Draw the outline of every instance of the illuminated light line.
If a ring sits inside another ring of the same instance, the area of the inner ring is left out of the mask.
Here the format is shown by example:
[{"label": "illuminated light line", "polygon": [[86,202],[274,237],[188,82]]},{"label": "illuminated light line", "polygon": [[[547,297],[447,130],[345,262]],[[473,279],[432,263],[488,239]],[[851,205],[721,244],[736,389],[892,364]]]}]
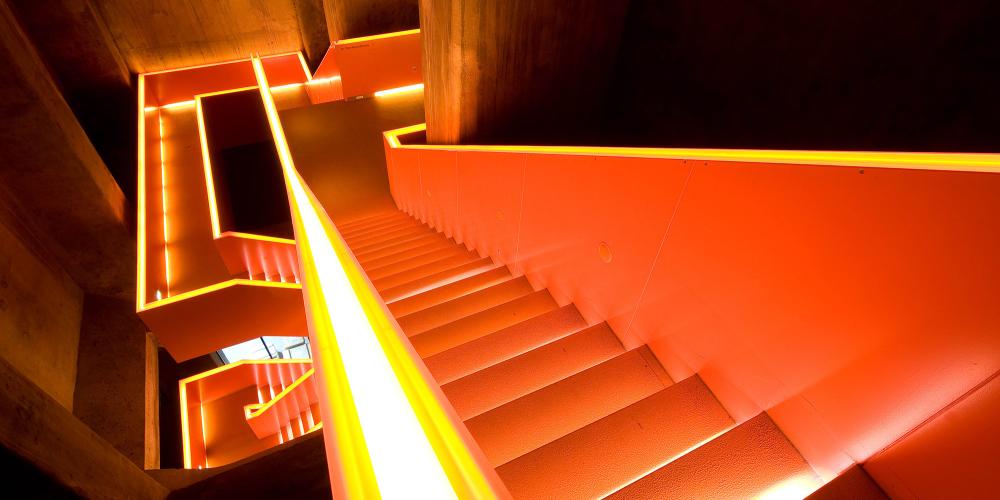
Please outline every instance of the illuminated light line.
[{"label": "illuminated light line", "polygon": [[[166,188],[166,170],[165,153],[163,119],[162,114],[158,116],[159,132],[160,171],[161,175],[161,199],[162,211],[164,262],[164,268],[166,296],[170,296],[171,275],[170,270],[169,245],[168,222],[168,206]],[[156,298],[160,301],[160,295]]]},{"label": "illuminated light line", "polygon": [[462,152],[498,152],[542,154],[589,155],[596,156],[653,158],[761,163],[802,164],[860,167],[946,170],[976,172],[1000,172],[1000,154],[982,153],[882,152],[781,150],[650,148],[570,146],[466,145],[453,145],[401,144],[399,136],[425,130],[426,123],[383,132],[392,149],[427,150]]},{"label": "illuminated light line", "polygon": [[195,100],[191,99],[193,100],[188,100],[176,102],[160,106],[160,109],[164,109],[169,110],[173,109],[182,108],[195,105]]},{"label": "illuminated light line", "polygon": [[314,79],[309,80],[311,81],[306,82],[306,85],[311,85],[324,84],[329,83],[333,81],[339,81],[342,79],[339,75],[337,76],[329,77]]},{"label": "illuminated light line", "polygon": [[276,91],[280,92],[282,91],[300,88],[306,84],[303,82],[297,83],[292,83],[279,86],[271,87],[272,92]]},{"label": "illuminated light line", "polygon": [[146,177],[146,148],[145,125],[146,119],[144,111],[145,101],[145,75],[138,75],[138,141],[137,204],[137,242],[136,311],[141,310],[145,304],[146,300],[146,195],[145,189]]},{"label": "illuminated light line", "polygon": [[339,40],[334,42],[334,46],[346,45],[351,44],[376,40],[418,34],[422,31],[419,29],[413,29],[401,31],[379,34],[359,37]]},{"label": "illuminated light line", "polygon": [[224,238],[229,237],[241,239],[246,239],[276,243],[294,246],[295,241],[291,239],[246,233],[230,231],[220,233],[219,238]]},{"label": "illuminated light line", "polygon": [[422,91],[424,87],[424,83],[417,83],[419,84],[414,84],[395,88],[377,91],[374,94],[375,97],[383,97],[395,95],[409,92]]},{"label": "illuminated light line", "polygon": [[191,469],[192,465],[191,450],[188,407],[187,402],[187,384],[183,379],[179,384],[179,396],[181,407],[182,449],[185,469]]},{"label": "illuminated light line", "polygon": [[460,497],[497,498],[494,488],[504,488],[497,477],[492,483],[485,475],[494,469],[476,460],[427,379],[415,363],[412,348],[408,350],[400,333],[392,320],[320,204],[305,186],[295,168],[260,59],[252,61],[283,169],[295,231],[311,336],[319,380],[327,397],[323,419],[338,431],[329,435],[339,456],[331,457],[339,466],[343,482],[334,481],[334,488],[343,487],[348,498],[373,496],[453,498]]},{"label": "illuminated light line", "polygon": [[214,292],[223,289],[235,286],[246,286],[269,287],[293,289],[301,289],[301,285],[294,283],[268,282],[239,278],[236,278],[222,282],[213,284],[208,286],[174,295],[152,303],[147,303],[142,310],[149,310],[192,298],[198,296]]},{"label": "illuminated light line", "polygon": [[[290,384],[272,397],[270,401],[258,406],[251,411],[247,411],[247,420],[257,418],[266,412],[284,398],[293,392],[297,388],[307,383],[314,374],[315,368],[311,368],[299,377],[298,377]],[[248,407],[255,405],[246,405]]]},{"label": "illuminated light line", "polygon": [[305,77],[306,77],[307,82],[312,80],[312,75],[308,67],[308,65],[301,50],[296,53]]},{"label": "illuminated light line", "polygon": [[[246,58],[234,59],[225,61],[202,64],[149,72],[143,73],[143,75],[152,76],[178,72],[183,72],[210,67],[220,66],[243,63],[249,63],[251,58]],[[285,57],[295,54],[301,54],[301,50],[294,52],[287,52],[262,56],[262,59],[271,59]]]},{"label": "illuminated light line", "polygon": [[206,430],[207,426],[205,420],[205,413],[204,406],[199,402],[199,409],[201,420],[201,424],[202,442],[205,449],[204,458],[204,464],[205,468],[209,468],[208,453],[207,432]]}]

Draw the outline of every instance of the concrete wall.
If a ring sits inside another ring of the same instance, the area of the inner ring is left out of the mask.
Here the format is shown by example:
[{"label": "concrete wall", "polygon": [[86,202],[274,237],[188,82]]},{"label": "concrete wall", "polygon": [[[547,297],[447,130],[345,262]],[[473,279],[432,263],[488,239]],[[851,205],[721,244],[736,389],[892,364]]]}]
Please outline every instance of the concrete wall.
[{"label": "concrete wall", "polygon": [[72,410],[77,366],[78,344],[83,295],[78,287],[31,236],[31,230],[14,217],[10,204],[11,198],[0,186],[0,355],[19,371],[67,409]]},{"label": "concrete wall", "polygon": [[158,405],[156,341],[134,313],[134,302],[92,295],[85,295],[79,347],[79,359],[76,380],[76,395],[73,409],[74,415],[86,424],[139,467],[154,468],[159,466],[158,429]]}]

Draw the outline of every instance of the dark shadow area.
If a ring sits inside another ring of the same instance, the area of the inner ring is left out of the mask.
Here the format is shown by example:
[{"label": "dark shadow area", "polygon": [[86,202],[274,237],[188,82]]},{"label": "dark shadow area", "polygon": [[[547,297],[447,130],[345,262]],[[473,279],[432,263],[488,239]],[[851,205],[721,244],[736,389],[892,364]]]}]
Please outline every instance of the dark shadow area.
[{"label": "dark shadow area", "polygon": [[33,465],[27,462],[4,447],[0,446],[0,478],[9,490],[10,498],[39,499],[73,499],[82,498]]},{"label": "dark shadow area", "polygon": [[265,111],[257,89],[206,97],[202,99],[207,141],[212,167],[221,231],[232,231],[288,238],[293,238],[290,215],[280,161],[273,140]]},{"label": "dark shadow area", "polygon": [[737,2],[632,0],[623,36],[615,81],[605,105],[604,144],[687,147],[1000,152],[1000,39],[1000,4],[986,0],[949,2],[775,1]]}]

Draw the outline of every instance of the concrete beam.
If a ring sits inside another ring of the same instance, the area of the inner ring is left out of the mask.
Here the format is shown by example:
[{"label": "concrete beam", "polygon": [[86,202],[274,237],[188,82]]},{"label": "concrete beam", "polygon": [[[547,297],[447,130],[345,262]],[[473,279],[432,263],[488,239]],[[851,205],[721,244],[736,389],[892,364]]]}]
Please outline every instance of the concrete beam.
[{"label": "concrete beam", "polygon": [[330,45],[330,39],[328,35],[327,22],[324,11],[323,0],[293,0],[298,21],[303,50],[305,56],[310,66],[315,71]]},{"label": "concrete beam", "polygon": [[29,464],[65,488],[85,498],[129,498],[158,499],[166,497],[168,490],[150,477],[53,399],[47,395],[4,360],[0,360],[0,445],[12,455]]},{"label": "concrete beam", "polygon": [[428,142],[442,144],[512,141],[557,142],[594,126],[613,74],[628,3],[602,0],[580,0],[569,6],[561,0],[485,0],[474,2],[459,0],[420,0]]},{"label": "concrete beam", "polygon": [[60,93],[48,70],[6,2],[0,4],[0,68],[5,76],[0,83],[0,127],[6,132],[0,136],[0,150],[4,151],[4,161],[0,168],[0,181],[13,196],[11,203],[19,206],[22,213],[28,214],[38,237],[83,291],[103,295],[132,298],[134,288],[134,243],[126,224],[129,211],[123,194]]},{"label": "concrete beam", "polygon": [[349,38],[413,29],[419,27],[418,0],[322,0],[326,17],[329,39],[333,41]]},{"label": "concrete beam", "polygon": [[84,302],[73,412],[82,421],[138,466],[147,469],[159,467],[159,439],[157,353],[155,340],[135,313],[133,301],[90,295],[86,295]]}]

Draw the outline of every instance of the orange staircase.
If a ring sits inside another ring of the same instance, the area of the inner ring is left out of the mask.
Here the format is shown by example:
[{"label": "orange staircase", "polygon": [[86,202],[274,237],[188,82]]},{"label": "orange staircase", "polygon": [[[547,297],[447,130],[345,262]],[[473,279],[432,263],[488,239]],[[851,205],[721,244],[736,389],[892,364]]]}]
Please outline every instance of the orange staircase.
[{"label": "orange staircase", "polygon": [[608,324],[588,325],[573,304],[560,306],[546,290],[534,290],[530,283],[401,212],[391,210],[337,225],[338,229],[457,412],[515,498],[598,498],[610,495],[625,498],[803,498],[821,484],[813,471],[765,413],[737,425],[698,376],[673,382],[646,346],[626,350]]}]

